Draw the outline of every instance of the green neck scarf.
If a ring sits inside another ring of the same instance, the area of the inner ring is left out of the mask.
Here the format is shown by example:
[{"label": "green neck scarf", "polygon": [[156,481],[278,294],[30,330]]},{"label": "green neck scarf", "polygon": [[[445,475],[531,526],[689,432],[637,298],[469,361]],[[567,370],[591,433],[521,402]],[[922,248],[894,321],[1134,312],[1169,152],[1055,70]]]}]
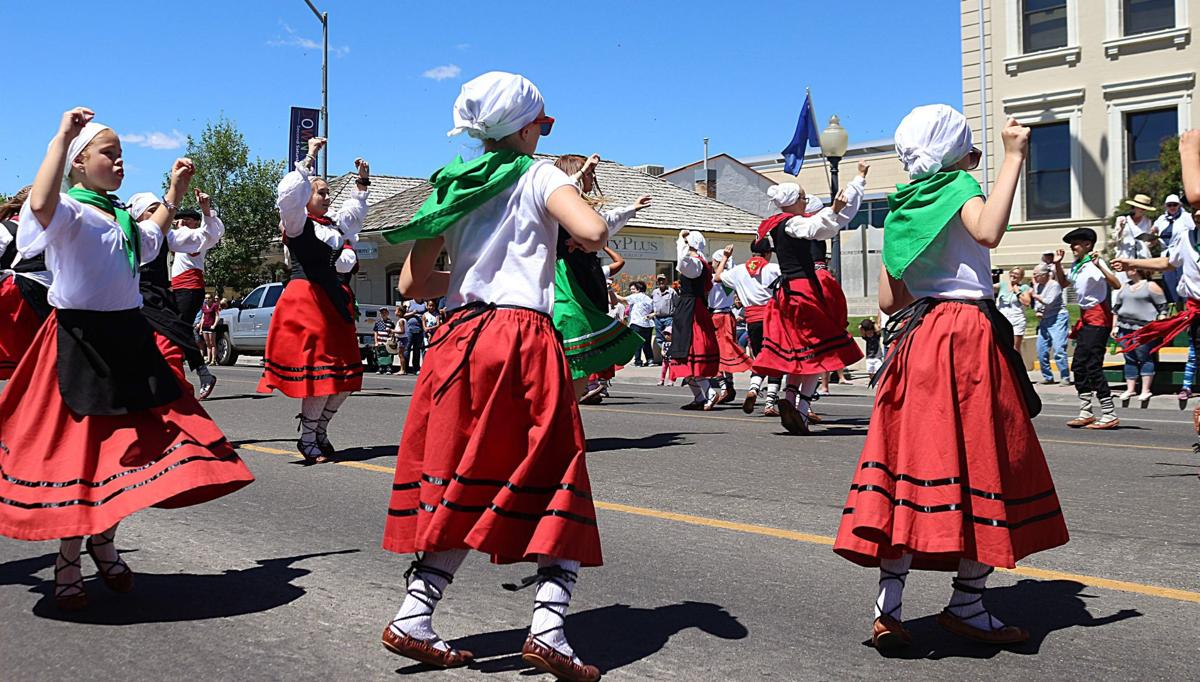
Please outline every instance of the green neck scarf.
[{"label": "green neck scarf", "polygon": [[898,185],[895,193],[888,196],[889,210],[884,227],[883,264],[894,279],[902,279],[904,272],[936,239],[969,199],[984,196],[979,184],[968,172],[960,171],[938,173],[906,185]]},{"label": "green neck scarf", "polygon": [[428,239],[438,236],[487,201],[513,185],[535,162],[531,156],[508,150],[497,150],[483,155],[469,162],[464,162],[461,156],[432,175],[430,181],[433,186],[433,192],[407,224],[385,230],[382,234],[389,243]]},{"label": "green neck scarf", "polygon": [[1094,260],[1095,256],[1094,252],[1090,252],[1079,260],[1074,263],[1071,268],[1069,278],[1072,282],[1074,280],[1081,269],[1088,263]]},{"label": "green neck scarf", "polygon": [[80,203],[93,206],[113,215],[121,229],[124,239],[124,248],[132,274],[136,274],[140,263],[140,235],[132,217],[128,212],[115,206],[113,197],[105,195],[80,187],[72,187],[66,194]]}]

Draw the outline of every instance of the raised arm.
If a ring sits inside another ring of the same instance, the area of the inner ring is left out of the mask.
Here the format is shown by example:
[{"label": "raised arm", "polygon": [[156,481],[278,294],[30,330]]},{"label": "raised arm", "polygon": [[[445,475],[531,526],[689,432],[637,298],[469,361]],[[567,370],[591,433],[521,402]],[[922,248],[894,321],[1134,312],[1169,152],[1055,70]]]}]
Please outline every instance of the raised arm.
[{"label": "raised arm", "polygon": [[307,205],[312,193],[310,178],[312,165],[319,150],[326,144],[323,138],[314,137],[308,140],[308,154],[305,159],[296,163],[295,169],[285,175],[278,184],[276,206],[280,213],[284,228],[285,236],[296,237],[302,233],[307,219]]},{"label": "raised arm", "polygon": [[191,180],[195,172],[194,162],[187,158],[179,158],[174,162],[170,174],[170,184],[167,191],[164,195],[164,200],[149,218],[165,235],[170,230],[177,208],[186,195]]},{"label": "raised arm", "polygon": [[603,210],[599,212],[608,225],[610,239],[626,226],[631,219],[641,210],[649,206],[651,202],[651,198],[648,194],[639,198],[635,203],[628,206],[617,209]]},{"label": "raised arm", "polygon": [[211,205],[211,197],[195,188],[194,192],[202,213],[201,228],[205,231],[206,237],[203,249],[212,249],[222,239],[225,233],[225,226]]},{"label": "raised arm", "polygon": [[356,187],[343,202],[334,218],[338,226],[346,237],[356,237],[360,231],[368,209],[367,203],[369,182],[369,163],[361,158],[355,158],[355,164],[358,174],[355,181]]},{"label": "raised arm", "polygon": [[964,227],[976,242],[990,249],[998,246],[1008,226],[1017,185],[1027,153],[1030,129],[1021,125],[1011,118],[1001,132],[1005,154],[998,176],[992,186],[992,193],[986,200],[976,197],[965,203],[960,212]]},{"label": "raised arm", "polygon": [[1194,207],[1200,206],[1200,130],[1187,130],[1181,136],[1179,145],[1181,158],[1182,180],[1188,203]]},{"label": "raised arm", "polygon": [[94,112],[84,107],[77,107],[64,113],[61,119],[59,129],[52,139],[32,185],[27,202],[30,210],[41,226],[49,226],[58,207],[65,169],[68,160],[66,156],[70,143],[77,138],[83,129],[94,117]]},{"label": "raised arm", "polygon": [[623,269],[626,263],[625,259],[616,251],[606,246],[603,250],[606,255],[611,259],[611,263],[609,266],[609,275],[610,277],[615,275]]},{"label": "raised arm", "polygon": [[608,226],[604,219],[589,205],[585,202],[579,193],[578,188],[572,185],[564,185],[553,191],[549,197],[546,204],[549,213],[585,251],[594,253],[601,250],[606,245],[608,236]]},{"label": "raised arm", "polygon": [[714,267],[714,282],[720,282],[728,264],[734,248],[733,244],[729,244],[724,248],[725,257]]},{"label": "raised arm", "polygon": [[787,221],[784,228],[786,233],[797,238],[816,240],[830,239],[847,226],[857,213],[865,190],[865,179],[861,174],[839,193],[830,207],[826,207],[812,216],[794,216]]},{"label": "raised arm", "polygon": [[[443,296],[448,292],[450,272],[435,270],[436,261],[443,248],[444,240],[441,236],[433,239],[416,241],[402,269],[399,279],[397,290],[404,298],[435,298]],[[595,211],[589,210],[595,217]]]}]

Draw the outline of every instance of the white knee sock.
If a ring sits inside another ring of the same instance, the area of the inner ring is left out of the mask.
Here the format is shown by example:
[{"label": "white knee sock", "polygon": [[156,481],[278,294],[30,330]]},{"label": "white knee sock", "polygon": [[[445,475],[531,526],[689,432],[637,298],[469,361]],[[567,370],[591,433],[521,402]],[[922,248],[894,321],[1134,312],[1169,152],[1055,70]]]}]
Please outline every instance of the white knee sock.
[{"label": "white knee sock", "polygon": [[759,375],[752,374],[751,377],[749,390],[758,391],[763,383],[764,377]]},{"label": "white knee sock", "polygon": [[797,409],[801,415],[807,416],[810,411],[810,399],[815,393],[816,388],[820,380],[820,375],[807,375],[802,377],[798,396]]},{"label": "white knee sock", "polygon": [[301,443],[313,443],[316,439],[316,435],[324,407],[329,400],[329,396],[322,396],[318,397],[311,397],[302,399],[301,408]]},{"label": "white knee sock", "polygon": [[694,402],[703,402],[706,398],[706,392],[701,387],[698,380],[694,378],[688,378],[685,382],[692,391],[693,392]]},{"label": "white knee sock", "polygon": [[327,403],[323,406],[316,430],[316,440],[321,443],[328,443],[327,432],[328,424],[344,402],[350,396],[350,392],[341,392],[327,397]]},{"label": "white knee sock", "polygon": [[985,630],[999,630],[1006,626],[988,612],[982,601],[988,576],[995,570],[990,566],[970,559],[960,559],[958,574],[953,580],[954,590],[948,608],[951,613],[973,627]]},{"label": "white knee sock", "polygon": [[571,658],[575,658],[574,653],[565,636],[565,616],[571,600],[580,565],[578,561],[566,560],[543,556],[539,558],[538,581],[530,633],[540,642]]},{"label": "white knee sock", "polygon": [[767,395],[765,403],[765,407],[772,407],[777,401],[779,392],[781,385],[781,380],[777,378],[767,380]]},{"label": "white knee sock", "polygon": [[874,614],[875,619],[886,615],[902,622],[902,598],[907,575],[912,559],[912,554],[903,554],[900,558],[881,560],[880,567],[879,591],[875,605]]},{"label": "white knee sock", "polygon": [[1079,404],[1079,418],[1084,419],[1094,416],[1092,401],[1094,393],[1089,391],[1090,392],[1083,392],[1078,394]]},{"label": "white knee sock", "polygon": [[448,585],[468,553],[467,548],[426,553],[413,562],[406,577],[411,573],[412,580],[408,585],[406,597],[390,626],[393,632],[425,641],[433,640],[434,647],[444,651],[449,649],[432,628],[432,616]]},{"label": "white knee sock", "polygon": [[722,380],[721,376],[710,380],[702,380],[703,383],[707,401],[714,401],[717,399]]}]

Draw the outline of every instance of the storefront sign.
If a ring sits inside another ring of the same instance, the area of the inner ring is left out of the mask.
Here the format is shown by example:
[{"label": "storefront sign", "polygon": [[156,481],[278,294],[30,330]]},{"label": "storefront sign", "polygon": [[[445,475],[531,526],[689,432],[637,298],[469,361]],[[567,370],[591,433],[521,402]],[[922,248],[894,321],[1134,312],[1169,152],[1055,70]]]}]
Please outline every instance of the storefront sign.
[{"label": "storefront sign", "polygon": [[354,249],[359,261],[377,259],[379,256],[378,245],[370,241],[361,241],[355,245]]},{"label": "storefront sign", "polygon": [[663,257],[664,251],[662,238],[620,235],[608,241],[608,246],[627,259],[657,259]]}]

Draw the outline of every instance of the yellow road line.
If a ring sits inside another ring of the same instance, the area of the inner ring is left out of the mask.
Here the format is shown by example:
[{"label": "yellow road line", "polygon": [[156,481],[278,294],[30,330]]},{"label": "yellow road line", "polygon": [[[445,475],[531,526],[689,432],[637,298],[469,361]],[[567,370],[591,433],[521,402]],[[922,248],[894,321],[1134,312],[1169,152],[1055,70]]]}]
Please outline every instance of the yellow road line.
[{"label": "yellow road line", "polygon": [[1100,447],[1126,449],[1136,449],[1166,451],[1182,452],[1193,453],[1192,448],[1181,448],[1157,446],[1152,446],[1117,443],[1104,443],[1084,441],[1038,438],[1040,442],[1045,443],[1065,444],[1072,445],[1094,447]]},{"label": "yellow road line", "polygon": [[[836,540],[832,537],[752,524],[748,524],[610,502],[593,501],[597,509],[738,532],[831,547]],[[1190,591],[1047,569],[1028,567],[1018,567],[1014,569],[998,568],[1002,572],[1042,580],[1068,580],[1092,587],[1200,604],[1200,592]],[[239,449],[301,458],[297,452],[255,445],[242,445]],[[392,474],[393,468],[359,462],[335,462],[340,466]]]}]

